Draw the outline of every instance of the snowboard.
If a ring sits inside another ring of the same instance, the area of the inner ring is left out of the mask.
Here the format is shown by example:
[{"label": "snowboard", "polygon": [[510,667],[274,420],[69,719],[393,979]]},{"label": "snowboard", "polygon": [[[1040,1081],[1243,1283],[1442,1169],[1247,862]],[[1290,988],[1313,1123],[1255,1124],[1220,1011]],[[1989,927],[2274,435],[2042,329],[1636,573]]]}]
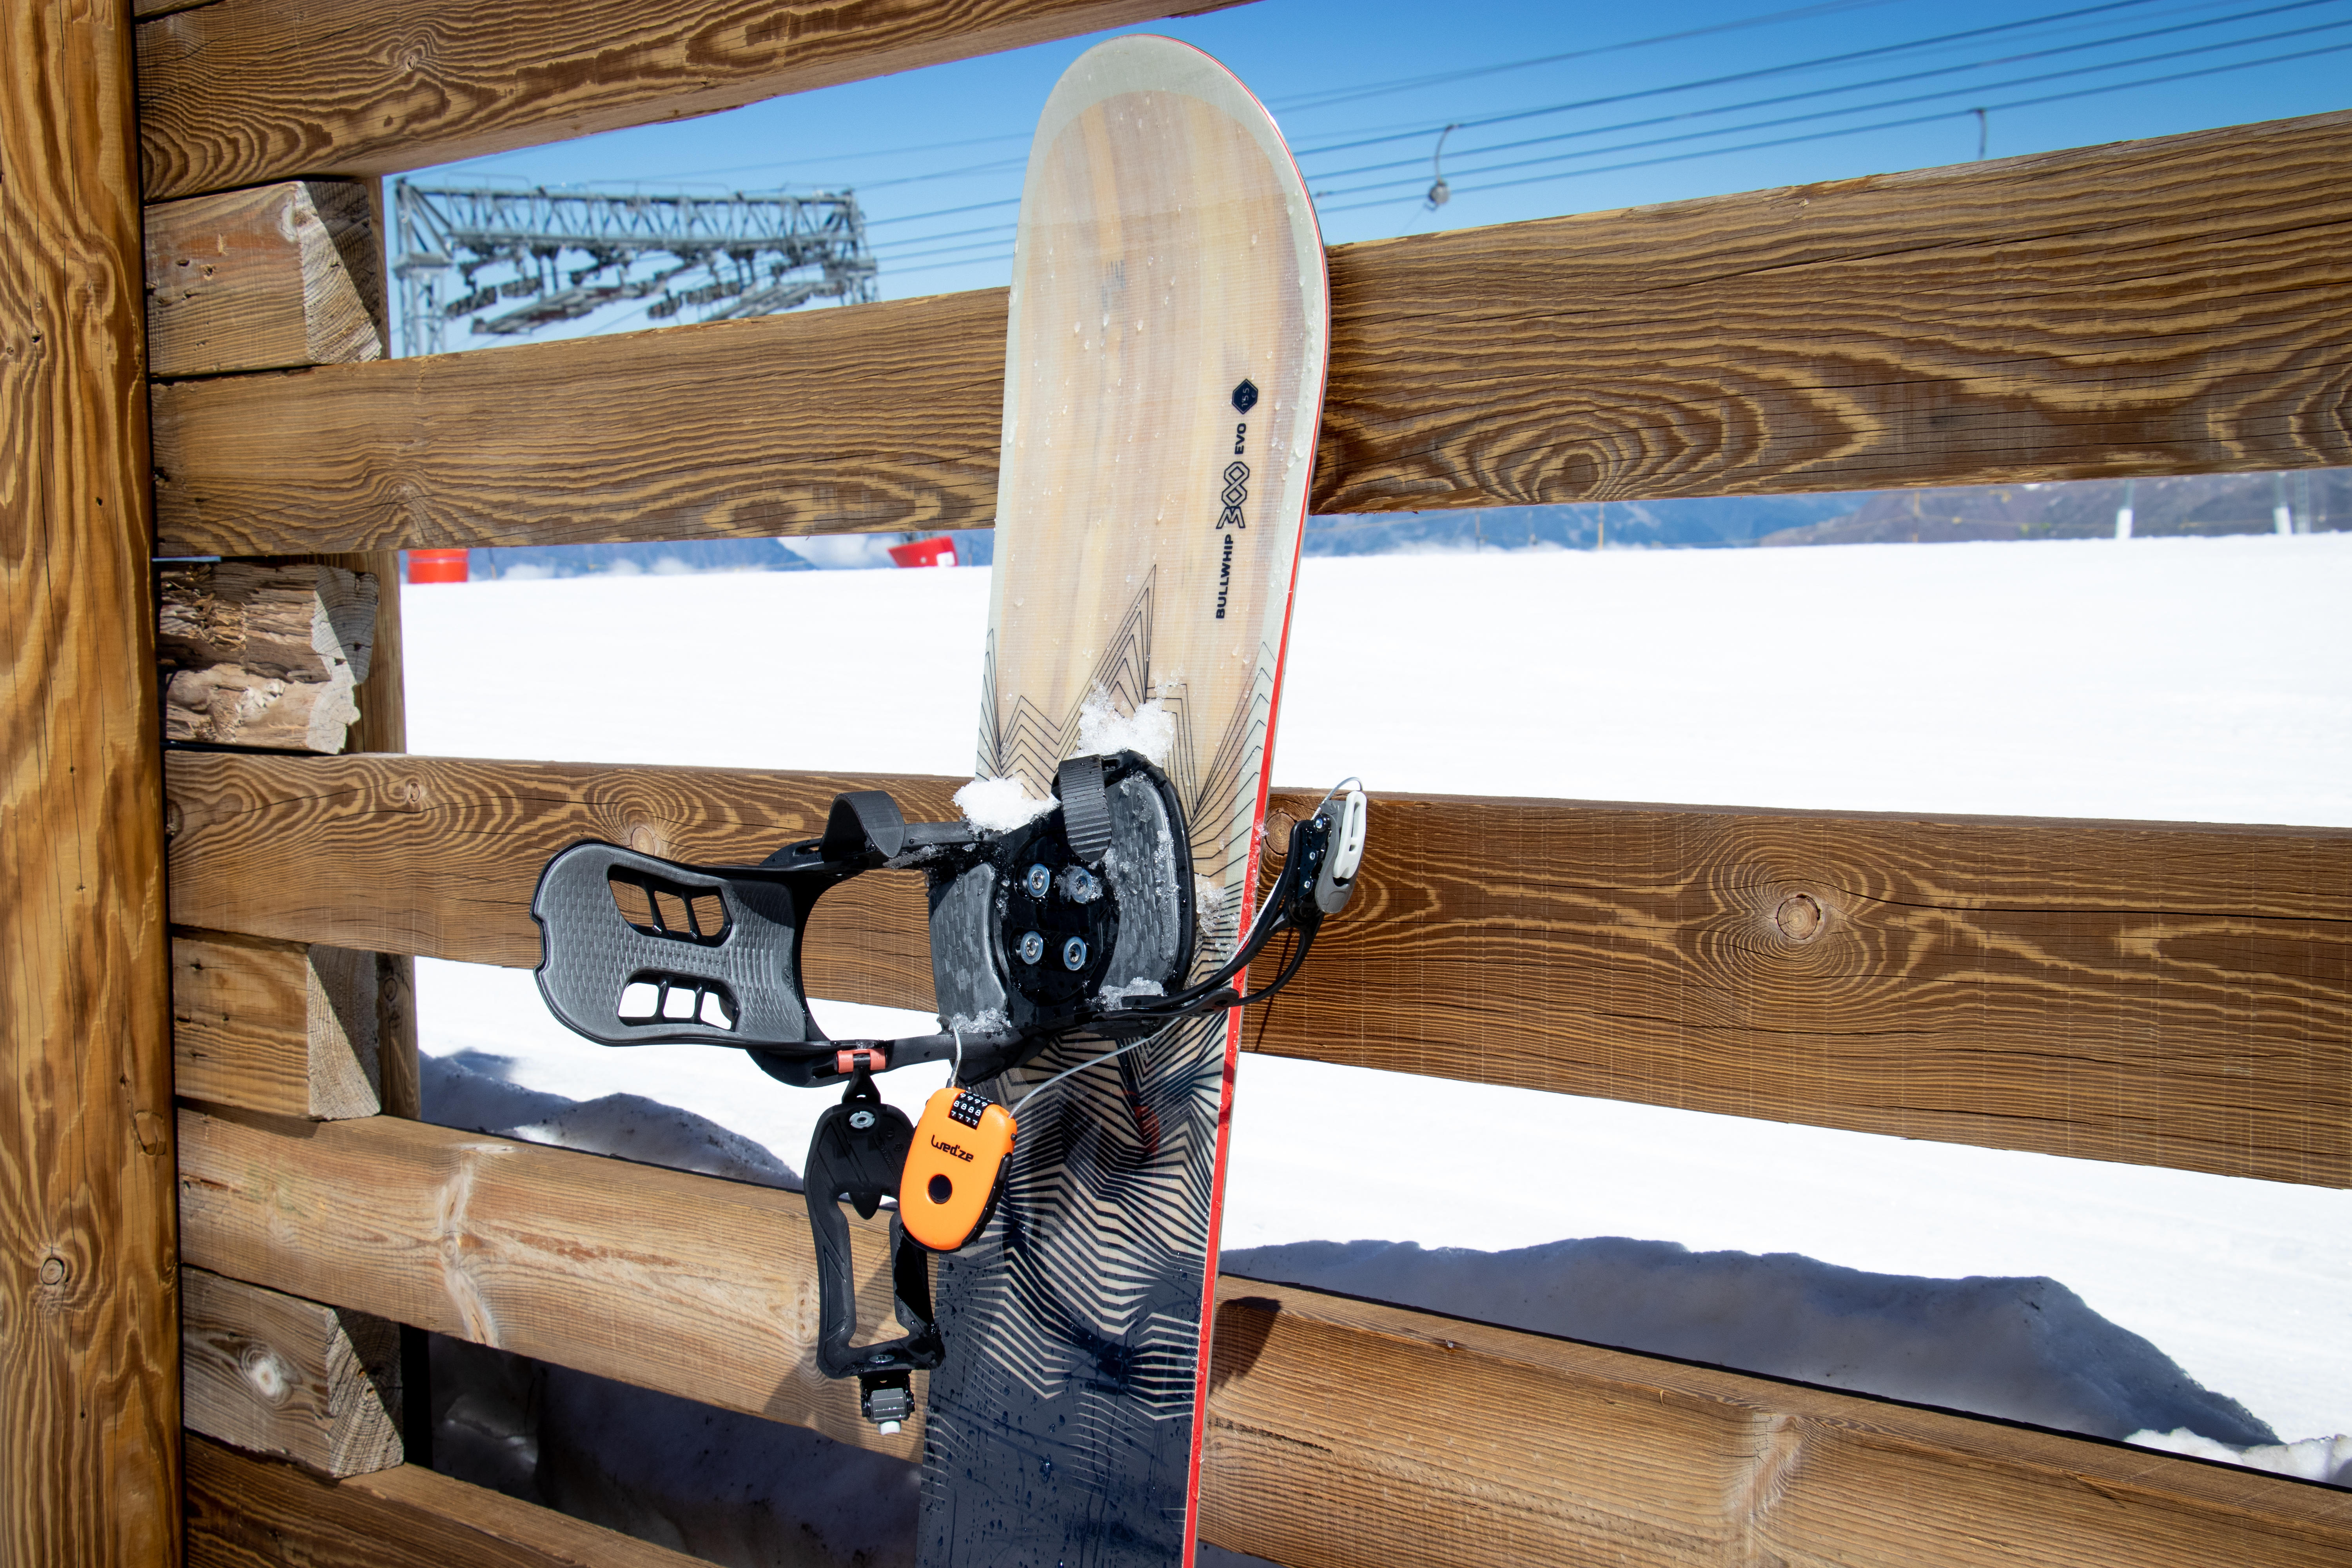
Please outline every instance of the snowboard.
[{"label": "snowboard", "polygon": [[[1033,143],[1020,210],[1011,297],[993,572],[977,772],[1049,799],[1063,759],[1132,748],[1161,766],[1181,797],[1190,835],[1198,934],[1194,978],[1231,954],[1253,909],[1288,620],[1323,395],[1329,320],[1324,252],[1309,196],[1271,116],[1225,68],[1189,45],[1129,35],[1088,50],[1049,96]],[[1027,1107],[995,1215],[970,1246],[935,1260],[935,1289],[946,1362],[929,1376],[919,1555],[926,1568],[1164,1568],[1192,1562],[1217,1233],[1240,1026],[1238,1011],[1186,1020],[1117,1059],[1080,1070]],[[1085,1037],[1066,1040],[987,1086],[1005,1104],[1107,1047]]]}]

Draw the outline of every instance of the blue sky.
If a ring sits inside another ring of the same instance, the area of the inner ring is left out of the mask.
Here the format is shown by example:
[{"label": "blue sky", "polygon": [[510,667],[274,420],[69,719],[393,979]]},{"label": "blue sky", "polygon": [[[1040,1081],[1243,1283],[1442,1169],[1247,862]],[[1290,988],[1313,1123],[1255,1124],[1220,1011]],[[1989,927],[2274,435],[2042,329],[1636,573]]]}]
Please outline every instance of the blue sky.
[{"label": "blue sky", "polygon": [[[1988,155],[1998,157],[2330,110],[2352,105],[2352,0],[2046,0],[1958,7],[1918,0],[1738,1],[1647,7],[1474,3],[1435,7],[1405,0],[1262,0],[1223,12],[1139,27],[1183,38],[1219,57],[1269,103],[1298,154],[1331,243],[1513,221],[1969,161],[1978,155],[1981,105]],[[1102,34],[781,99],[715,115],[446,165],[419,174],[609,190],[855,190],[866,212],[886,300],[1004,283],[1022,170],[1035,115],[1060,71]],[[574,330],[620,330],[650,324],[637,304],[601,312]],[[1441,132],[1450,123],[1443,161],[1452,196],[1434,211],[1424,201]]]}]

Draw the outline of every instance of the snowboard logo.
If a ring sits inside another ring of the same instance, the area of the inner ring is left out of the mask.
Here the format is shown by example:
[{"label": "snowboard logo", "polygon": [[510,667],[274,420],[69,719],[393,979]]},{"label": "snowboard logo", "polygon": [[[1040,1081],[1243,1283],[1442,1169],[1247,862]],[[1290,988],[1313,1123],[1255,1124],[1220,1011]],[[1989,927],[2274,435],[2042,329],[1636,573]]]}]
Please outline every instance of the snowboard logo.
[{"label": "snowboard logo", "polygon": [[[1242,459],[1246,448],[1247,424],[1245,419],[1235,425],[1233,449],[1234,460],[1224,468],[1221,507],[1216,526],[1220,530],[1247,528],[1243,509],[1248,496],[1249,467]],[[1258,401],[1259,393],[1253,383],[1245,379],[1236,387],[1231,397],[1235,408],[1245,414]]]},{"label": "snowboard logo", "polygon": [[1217,526],[1221,529],[1245,529],[1247,524],[1242,509],[1247,499],[1247,486],[1250,471],[1245,463],[1236,460],[1227,466],[1223,475],[1225,482],[1222,496],[1223,502]]}]

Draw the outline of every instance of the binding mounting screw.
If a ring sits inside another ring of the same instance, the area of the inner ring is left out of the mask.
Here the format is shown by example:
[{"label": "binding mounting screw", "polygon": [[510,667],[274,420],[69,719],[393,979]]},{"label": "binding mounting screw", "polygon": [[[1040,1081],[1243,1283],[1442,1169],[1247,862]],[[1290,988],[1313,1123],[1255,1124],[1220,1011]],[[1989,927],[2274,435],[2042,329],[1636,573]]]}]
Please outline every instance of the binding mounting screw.
[{"label": "binding mounting screw", "polygon": [[1066,941],[1062,949],[1062,960],[1066,969],[1076,971],[1083,968],[1087,959],[1087,946],[1083,938],[1073,936]]},{"label": "binding mounting screw", "polygon": [[1033,898],[1042,900],[1045,898],[1051,886],[1051,872],[1044,864],[1034,864],[1028,870],[1025,877],[1026,890]]},{"label": "binding mounting screw", "polygon": [[1045,943],[1043,936],[1034,931],[1022,935],[1018,944],[1018,954],[1024,963],[1036,964],[1042,958],[1045,949]]}]

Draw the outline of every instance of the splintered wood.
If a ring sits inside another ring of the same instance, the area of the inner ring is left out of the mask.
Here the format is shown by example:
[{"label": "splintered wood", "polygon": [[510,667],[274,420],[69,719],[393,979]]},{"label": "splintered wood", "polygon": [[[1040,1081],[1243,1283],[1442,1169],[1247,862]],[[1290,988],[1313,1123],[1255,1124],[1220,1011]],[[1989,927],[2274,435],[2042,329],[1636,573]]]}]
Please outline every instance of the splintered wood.
[{"label": "splintered wood", "polygon": [[369,674],[376,637],[379,584],[377,576],[320,564],[226,562],[163,569],[156,648],[164,681],[164,738],[330,753],[342,751],[347,730],[362,717],[354,694]]}]

